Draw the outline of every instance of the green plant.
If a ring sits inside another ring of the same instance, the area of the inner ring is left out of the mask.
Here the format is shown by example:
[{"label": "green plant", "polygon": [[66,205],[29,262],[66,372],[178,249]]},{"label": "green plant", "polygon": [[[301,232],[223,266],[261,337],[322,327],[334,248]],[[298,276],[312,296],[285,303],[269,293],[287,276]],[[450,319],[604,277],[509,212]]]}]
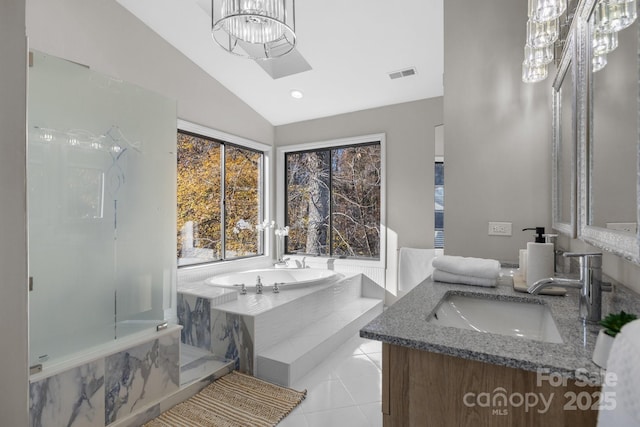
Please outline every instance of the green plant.
[{"label": "green plant", "polygon": [[619,333],[621,329],[625,324],[637,319],[637,315],[628,313],[622,311],[619,313],[612,313],[610,314],[600,321],[600,325],[602,325],[605,329],[605,333],[610,336],[615,337]]}]

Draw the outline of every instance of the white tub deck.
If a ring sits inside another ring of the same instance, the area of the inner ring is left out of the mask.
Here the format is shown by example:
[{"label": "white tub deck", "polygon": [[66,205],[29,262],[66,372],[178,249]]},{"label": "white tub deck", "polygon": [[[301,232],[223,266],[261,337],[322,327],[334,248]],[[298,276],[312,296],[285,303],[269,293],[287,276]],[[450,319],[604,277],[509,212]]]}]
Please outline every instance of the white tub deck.
[{"label": "white tub deck", "polygon": [[[178,285],[178,293],[210,299],[212,319],[221,319],[220,312],[241,316],[248,327],[251,337],[250,350],[252,354],[247,363],[257,377],[286,386],[290,385],[327,357],[339,346],[383,310],[384,290],[362,274],[340,275],[339,280],[328,283],[288,288],[274,294],[272,285],[265,284],[261,295],[250,289],[245,295],[239,294],[237,288],[212,287],[206,280]],[[212,332],[212,347],[216,345],[214,341],[216,334]]]}]

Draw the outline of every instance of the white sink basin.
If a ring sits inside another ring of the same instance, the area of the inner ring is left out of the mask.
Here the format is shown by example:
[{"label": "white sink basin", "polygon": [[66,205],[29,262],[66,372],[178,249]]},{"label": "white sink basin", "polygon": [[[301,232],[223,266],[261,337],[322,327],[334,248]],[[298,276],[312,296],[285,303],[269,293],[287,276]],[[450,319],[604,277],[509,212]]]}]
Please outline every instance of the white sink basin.
[{"label": "white sink basin", "polygon": [[491,299],[480,295],[474,296],[454,294],[446,294],[432,315],[426,320],[430,323],[438,325],[525,338],[554,343],[563,343],[549,308],[545,305],[529,302],[522,302]]}]

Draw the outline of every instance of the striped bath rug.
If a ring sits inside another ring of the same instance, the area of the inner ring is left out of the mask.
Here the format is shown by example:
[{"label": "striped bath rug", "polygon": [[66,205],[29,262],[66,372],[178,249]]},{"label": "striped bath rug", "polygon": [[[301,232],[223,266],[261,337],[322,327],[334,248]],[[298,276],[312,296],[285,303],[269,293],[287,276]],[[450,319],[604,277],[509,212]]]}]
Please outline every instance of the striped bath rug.
[{"label": "striped bath rug", "polygon": [[217,380],[189,399],[175,406],[143,426],[148,427],[245,427],[274,426],[295,408],[306,396],[306,391],[299,391],[275,385],[245,374],[234,371]]}]

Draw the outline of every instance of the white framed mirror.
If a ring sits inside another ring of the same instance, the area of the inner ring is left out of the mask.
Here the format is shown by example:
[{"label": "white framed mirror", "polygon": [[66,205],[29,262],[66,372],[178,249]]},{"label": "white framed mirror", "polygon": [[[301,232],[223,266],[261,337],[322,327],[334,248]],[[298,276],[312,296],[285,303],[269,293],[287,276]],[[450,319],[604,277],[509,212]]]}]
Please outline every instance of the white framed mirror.
[{"label": "white framed mirror", "polygon": [[598,71],[594,71],[594,65],[601,66],[602,55],[598,55],[596,38],[601,28],[599,2],[594,2],[582,33],[587,44],[580,66],[587,74],[587,112],[586,123],[587,139],[579,151],[580,189],[579,237],[588,243],[636,263],[640,263],[639,235],[637,226],[640,209],[638,168],[640,140],[638,134],[638,116],[639,106],[638,27],[637,18],[631,26],[617,31],[617,47],[606,54],[606,65]]},{"label": "white framed mirror", "polygon": [[577,143],[576,100],[576,70],[574,56],[573,31],[569,31],[552,88],[552,226],[554,230],[572,238],[576,238],[576,197],[577,155],[576,151]]}]

